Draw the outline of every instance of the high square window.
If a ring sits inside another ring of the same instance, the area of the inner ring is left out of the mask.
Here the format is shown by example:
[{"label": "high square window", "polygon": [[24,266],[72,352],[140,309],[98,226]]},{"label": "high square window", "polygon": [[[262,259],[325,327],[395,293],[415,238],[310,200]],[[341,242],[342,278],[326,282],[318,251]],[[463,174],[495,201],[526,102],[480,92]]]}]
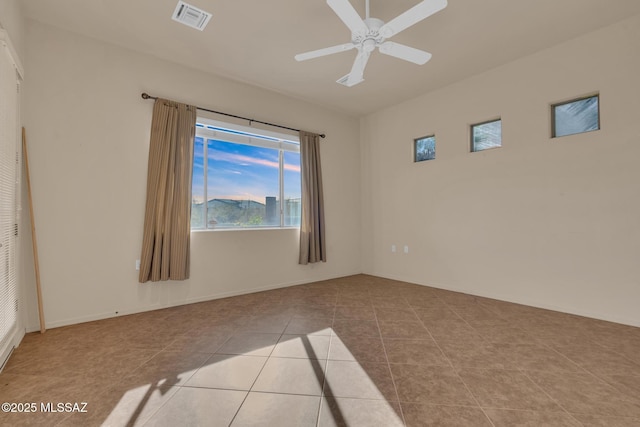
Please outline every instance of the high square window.
[{"label": "high square window", "polygon": [[501,119],[500,119],[490,121],[477,124],[471,126],[471,151],[474,152],[501,147],[502,141],[502,134]]},{"label": "high square window", "polygon": [[600,129],[599,108],[599,94],[593,96],[585,97],[553,105],[552,106],[552,137],[559,137],[598,130]]},{"label": "high square window", "polygon": [[419,138],[414,140],[414,162],[418,162],[435,159],[436,153],[436,146],[435,135]]}]

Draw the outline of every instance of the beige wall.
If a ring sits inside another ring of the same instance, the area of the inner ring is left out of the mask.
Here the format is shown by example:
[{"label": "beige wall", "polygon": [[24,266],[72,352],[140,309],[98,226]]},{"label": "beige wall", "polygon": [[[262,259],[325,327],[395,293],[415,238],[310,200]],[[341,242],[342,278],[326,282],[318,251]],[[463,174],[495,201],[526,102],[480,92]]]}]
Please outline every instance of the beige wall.
[{"label": "beige wall", "polygon": [[13,46],[22,61],[24,57],[24,27],[25,27],[23,14],[20,2],[19,0],[0,0],[0,27],[7,31],[9,33]]},{"label": "beige wall", "polygon": [[[25,96],[26,113],[25,120],[32,152],[31,164],[46,319],[49,327],[195,301],[357,273],[361,272],[359,220],[360,216],[359,125],[357,120],[278,94],[221,78],[29,21],[27,31],[27,53],[28,86]],[[147,160],[152,103],[139,98],[142,91],[155,95],[309,130],[326,132],[327,138],[322,141],[328,246],[328,263],[305,266],[297,265],[298,232],[294,230],[196,232],[192,234],[192,277],[188,281],[140,285],[134,268],[141,244]],[[37,318],[30,315],[29,329],[36,329]]]},{"label": "beige wall", "polygon": [[[364,118],[361,123],[363,199],[363,255],[365,272],[393,278],[640,326],[640,225],[640,167],[640,147],[638,121],[640,117],[640,17],[635,17]],[[555,139],[550,138],[550,104],[594,92],[601,92],[601,131]],[[503,149],[469,154],[469,124],[499,117],[503,119]],[[437,160],[412,164],[412,139],[434,133],[437,138]],[[398,245],[399,253],[391,254],[390,245]],[[402,254],[402,246],[409,245],[409,254]]]}]

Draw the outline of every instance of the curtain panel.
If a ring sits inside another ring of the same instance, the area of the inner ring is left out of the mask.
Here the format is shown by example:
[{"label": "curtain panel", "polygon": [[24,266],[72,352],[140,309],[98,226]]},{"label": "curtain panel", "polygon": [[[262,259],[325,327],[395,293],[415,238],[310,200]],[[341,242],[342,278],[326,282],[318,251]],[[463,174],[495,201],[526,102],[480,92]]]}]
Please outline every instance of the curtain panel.
[{"label": "curtain panel", "polygon": [[326,250],[325,227],[322,176],[320,153],[320,146],[319,135],[304,131],[300,131],[300,135],[302,206],[300,230],[300,240],[299,263],[305,265],[309,263],[326,262]]},{"label": "curtain panel", "polygon": [[190,254],[190,233],[191,193],[195,128],[197,111],[197,107],[157,98],[154,104],[149,151],[146,202],[142,248],[140,263],[139,282],[144,283],[148,281],[184,280],[189,278]]}]

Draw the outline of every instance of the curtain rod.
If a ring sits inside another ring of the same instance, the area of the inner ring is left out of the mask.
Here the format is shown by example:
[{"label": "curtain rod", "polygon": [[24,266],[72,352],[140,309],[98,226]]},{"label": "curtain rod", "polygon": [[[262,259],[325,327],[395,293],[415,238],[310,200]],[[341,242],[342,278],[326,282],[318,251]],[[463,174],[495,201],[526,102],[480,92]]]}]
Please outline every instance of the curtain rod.
[{"label": "curtain rod", "polygon": [[[289,130],[297,132],[301,130],[293,128],[271,123],[240,116],[208,109],[196,106],[197,109],[200,110],[226,116],[244,120],[257,123]],[[153,99],[155,100],[159,98],[150,95],[146,93],[142,93],[141,96],[144,99]],[[320,138],[324,138],[327,136],[324,134],[319,134]]]}]

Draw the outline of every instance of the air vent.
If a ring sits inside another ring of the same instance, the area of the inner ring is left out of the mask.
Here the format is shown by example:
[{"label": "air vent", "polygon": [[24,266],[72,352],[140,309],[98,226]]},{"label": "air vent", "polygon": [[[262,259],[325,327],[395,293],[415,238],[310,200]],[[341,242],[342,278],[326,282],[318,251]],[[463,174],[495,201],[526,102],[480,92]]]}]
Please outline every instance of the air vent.
[{"label": "air vent", "polygon": [[202,31],[208,23],[212,15],[211,14],[184,2],[180,0],[177,5],[172,17],[172,19],[183,24]]}]

